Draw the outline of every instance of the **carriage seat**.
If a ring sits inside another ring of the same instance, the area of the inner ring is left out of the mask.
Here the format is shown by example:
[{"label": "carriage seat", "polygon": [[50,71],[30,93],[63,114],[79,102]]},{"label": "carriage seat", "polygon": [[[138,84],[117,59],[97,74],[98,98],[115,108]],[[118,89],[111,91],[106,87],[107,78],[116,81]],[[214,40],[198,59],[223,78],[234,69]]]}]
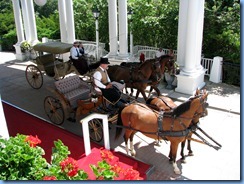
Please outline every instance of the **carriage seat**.
[{"label": "carriage seat", "polygon": [[70,76],[61,80],[55,82],[55,86],[60,93],[62,93],[69,102],[72,108],[76,108],[78,106],[77,101],[80,100],[88,99],[90,95],[91,89],[90,91],[90,86],[85,82],[80,79],[78,75],[73,75],[75,76]]}]

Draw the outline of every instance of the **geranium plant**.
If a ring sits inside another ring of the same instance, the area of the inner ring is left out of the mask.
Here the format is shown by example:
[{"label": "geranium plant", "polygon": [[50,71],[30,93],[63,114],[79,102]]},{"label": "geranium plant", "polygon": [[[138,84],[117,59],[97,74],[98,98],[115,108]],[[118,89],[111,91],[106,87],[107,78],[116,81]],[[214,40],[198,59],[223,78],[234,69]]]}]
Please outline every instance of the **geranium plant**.
[{"label": "geranium plant", "polygon": [[[14,137],[10,137],[7,141],[7,139],[0,139],[0,180],[89,180],[89,177],[87,173],[79,167],[76,160],[69,156],[70,152],[67,146],[64,145],[61,140],[54,141],[54,147],[52,153],[51,163],[48,163],[43,156],[45,153],[43,149],[37,145],[41,143],[41,140],[36,136],[29,136],[18,134]],[[138,180],[143,179],[139,176],[139,172],[131,168],[125,169],[119,166],[118,162],[113,163],[113,165],[110,164],[114,157],[112,153],[108,150],[102,149],[100,151],[102,160],[97,163],[97,165],[89,165],[97,179],[95,180],[112,180],[116,179],[125,180]]]},{"label": "geranium plant", "polygon": [[31,44],[26,41],[22,41],[24,42],[21,42],[20,46],[21,50],[22,53],[23,51],[23,53],[27,51],[29,51],[29,53],[32,49],[31,45],[29,45]]}]

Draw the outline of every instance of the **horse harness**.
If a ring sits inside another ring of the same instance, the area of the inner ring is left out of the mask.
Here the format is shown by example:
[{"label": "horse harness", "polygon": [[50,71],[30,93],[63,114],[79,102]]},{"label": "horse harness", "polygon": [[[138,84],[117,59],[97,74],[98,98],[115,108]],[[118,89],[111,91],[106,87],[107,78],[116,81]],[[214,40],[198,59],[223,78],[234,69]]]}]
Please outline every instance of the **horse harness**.
[{"label": "horse harness", "polygon": [[[137,80],[133,79],[136,74],[137,76],[137,73],[135,71],[141,72],[141,73],[145,79],[146,77],[144,75],[140,70],[140,65],[139,67],[131,66],[133,67],[129,67],[129,71],[130,77],[129,82],[133,84],[134,83],[147,83],[156,82],[153,80]],[[161,74],[156,73],[155,75],[156,81],[160,81],[162,77]],[[160,62],[158,61],[157,61],[153,63],[153,69],[156,69],[159,65],[160,67]]]}]

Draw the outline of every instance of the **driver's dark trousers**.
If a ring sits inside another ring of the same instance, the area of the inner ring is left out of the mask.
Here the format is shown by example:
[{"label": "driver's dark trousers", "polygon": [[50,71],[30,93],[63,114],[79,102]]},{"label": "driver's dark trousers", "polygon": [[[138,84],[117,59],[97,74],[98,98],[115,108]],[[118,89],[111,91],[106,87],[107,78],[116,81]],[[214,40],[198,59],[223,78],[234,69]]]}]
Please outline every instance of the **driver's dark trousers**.
[{"label": "driver's dark trousers", "polygon": [[78,58],[80,59],[72,59],[73,64],[79,73],[82,75],[86,74],[89,70],[88,62],[83,58],[81,57]]}]

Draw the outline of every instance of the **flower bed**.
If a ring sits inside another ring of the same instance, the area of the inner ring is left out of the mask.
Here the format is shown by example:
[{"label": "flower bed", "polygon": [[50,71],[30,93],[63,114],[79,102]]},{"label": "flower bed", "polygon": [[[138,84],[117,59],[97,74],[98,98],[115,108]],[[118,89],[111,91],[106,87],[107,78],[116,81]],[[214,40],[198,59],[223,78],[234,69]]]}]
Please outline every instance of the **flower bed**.
[{"label": "flower bed", "polygon": [[[67,146],[64,145],[61,140],[54,141],[55,146],[52,150],[52,157],[50,165],[43,156],[45,153],[43,149],[37,145],[41,143],[38,137],[22,135],[18,133],[16,137],[12,137],[8,140],[4,139],[0,139],[0,179],[3,180],[139,180],[143,179],[139,176],[139,172],[133,168],[119,161],[118,157],[114,156],[111,151],[103,149],[93,149],[93,152],[89,156],[93,158],[93,162],[84,162],[84,160],[88,161],[92,159],[88,158],[84,158],[78,161],[68,156],[70,153]],[[82,166],[86,167],[85,171]],[[90,170],[87,169],[88,166]]]}]

